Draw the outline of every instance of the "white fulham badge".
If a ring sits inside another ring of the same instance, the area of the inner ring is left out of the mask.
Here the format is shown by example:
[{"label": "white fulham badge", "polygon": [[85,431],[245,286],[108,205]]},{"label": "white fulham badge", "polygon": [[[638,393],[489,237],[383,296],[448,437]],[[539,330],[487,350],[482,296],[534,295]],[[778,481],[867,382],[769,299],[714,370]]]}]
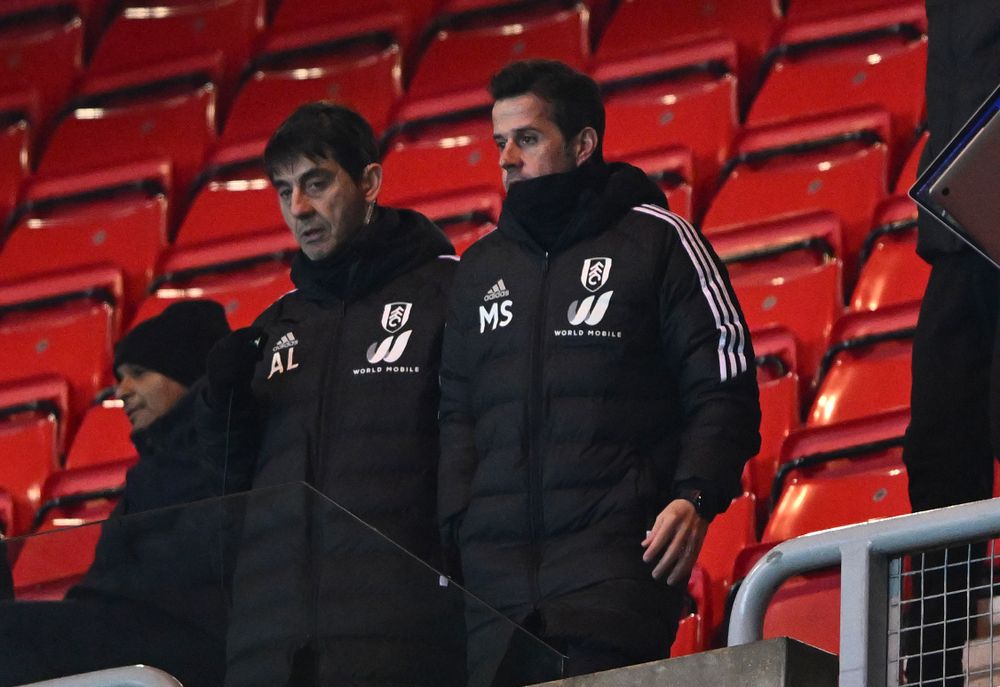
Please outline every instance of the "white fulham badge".
[{"label": "white fulham badge", "polygon": [[408,322],[412,308],[412,303],[404,302],[393,302],[385,305],[381,321],[382,327],[390,336],[371,344],[367,350],[367,359],[370,364],[387,363],[395,363],[403,353],[413,330],[407,330],[399,333]]},{"label": "white fulham badge", "polygon": [[592,326],[599,324],[603,318],[610,304],[614,291],[609,291],[598,296],[596,294],[608,282],[612,263],[612,259],[608,257],[595,257],[584,260],[581,275],[581,282],[584,287],[593,294],[581,300],[574,300],[570,305],[567,312],[567,317],[570,324],[574,326],[585,324]]}]

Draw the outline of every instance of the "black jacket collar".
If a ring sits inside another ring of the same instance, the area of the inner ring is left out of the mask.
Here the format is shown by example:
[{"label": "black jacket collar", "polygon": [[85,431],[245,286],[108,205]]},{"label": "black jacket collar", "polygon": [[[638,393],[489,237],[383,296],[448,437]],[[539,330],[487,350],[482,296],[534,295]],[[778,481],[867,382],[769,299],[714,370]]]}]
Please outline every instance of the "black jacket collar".
[{"label": "black jacket collar", "polygon": [[[625,163],[598,164],[590,163],[570,172],[548,175],[515,183],[509,190],[498,225],[498,230],[537,253],[558,253],[580,241],[607,230],[635,206],[648,203],[668,208],[664,193],[640,169]],[[549,206],[540,205],[548,200]]]},{"label": "black jacket collar", "polygon": [[311,300],[324,301],[332,299],[354,301],[376,290],[395,278],[440,255],[454,255],[454,249],[441,230],[424,216],[411,210],[397,210],[390,208],[380,208],[373,223],[362,228],[352,240],[324,260],[312,262],[300,251],[292,261],[291,279],[301,294]]}]

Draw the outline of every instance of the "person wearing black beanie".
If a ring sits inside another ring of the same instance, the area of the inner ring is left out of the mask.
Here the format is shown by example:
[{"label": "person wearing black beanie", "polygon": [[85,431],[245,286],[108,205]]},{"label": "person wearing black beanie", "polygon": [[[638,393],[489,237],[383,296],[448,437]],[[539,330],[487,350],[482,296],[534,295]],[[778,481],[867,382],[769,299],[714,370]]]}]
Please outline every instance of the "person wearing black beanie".
[{"label": "person wearing black beanie", "polygon": [[185,505],[224,494],[222,480],[207,460],[199,426],[207,353],[214,343],[230,332],[223,307],[213,301],[186,301],[170,305],[164,312],[135,326],[115,347],[114,371],[118,381],[115,390],[133,427],[131,437],[140,459],[128,472],[122,495],[110,519],[103,524],[93,562],[81,581],[59,602],[2,602],[0,613],[0,687],[22,684],[123,665],[144,664],[166,670],[188,687],[216,687],[222,683],[225,666],[226,599],[219,555],[222,536],[218,508],[214,503]]}]

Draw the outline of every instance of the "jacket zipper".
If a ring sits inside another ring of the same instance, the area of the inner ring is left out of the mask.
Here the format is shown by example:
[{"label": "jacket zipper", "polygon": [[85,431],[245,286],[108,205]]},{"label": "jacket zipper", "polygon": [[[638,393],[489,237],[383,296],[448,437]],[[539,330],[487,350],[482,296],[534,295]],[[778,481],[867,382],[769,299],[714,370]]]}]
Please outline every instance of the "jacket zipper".
[{"label": "jacket zipper", "polygon": [[539,576],[542,557],[542,539],[544,531],[544,510],[542,498],[543,467],[540,449],[544,425],[542,416],[544,403],[542,386],[543,364],[543,346],[545,326],[548,284],[549,255],[546,251],[542,267],[541,286],[531,351],[531,383],[528,408],[529,444],[528,459],[529,481],[529,527],[531,542],[532,563],[531,568],[531,589],[533,604],[537,605],[540,598]]}]

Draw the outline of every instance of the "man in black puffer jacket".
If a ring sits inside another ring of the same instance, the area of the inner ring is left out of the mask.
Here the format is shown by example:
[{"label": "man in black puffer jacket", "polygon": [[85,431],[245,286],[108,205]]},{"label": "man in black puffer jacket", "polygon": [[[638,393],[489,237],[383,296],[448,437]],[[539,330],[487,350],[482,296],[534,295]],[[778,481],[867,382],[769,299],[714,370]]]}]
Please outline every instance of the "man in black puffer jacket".
[{"label": "man in black puffer jacket", "polygon": [[[282,212],[301,249],[293,260],[291,277],[296,287],[261,314],[249,330],[236,332],[210,355],[209,402],[241,424],[244,409],[253,408],[261,423],[256,465],[229,465],[232,470],[249,470],[252,486],[234,580],[234,604],[227,685],[331,684],[458,684],[462,681],[461,660],[461,615],[450,624],[442,603],[455,597],[438,587],[438,576],[329,504],[289,487],[280,492],[263,488],[303,481],[430,565],[441,564],[435,516],[438,439],[437,423],[439,356],[448,289],[456,263],[452,246],[437,227],[417,212],[375,206],[383,175],[370,125],[352,110],[328,103],[310,103],[299,108],[273,135],[265,151],[265,166],[278,194]],[[259,353],[249,341],[265,341]]]},{"label": "man in black puffer jacket", "polygon": [[[453,287],[442,355],[442,452],[438,509],[446,543],[458,547],[466,587],[567,655],[571,675],[666,657],[677,626],[683,590],[711,518],[737,494],[743,463],[759,449],[759,410],[754,359],[747,328],[723,266],[696,229],[667,210],[664,196],[639,169],[623,164],[605,164],[600,156],[605,116],[595,82],[558,62],[531,60],[509,65],[492,79],[493,122],[507,194],[498,229],[465,252]],[[526,676],[509,677],[512,663],[476,641],[496,623],[473,617],[469,651],[474,684],[517,682]]]},{"label": "man in black puffer jacket", "polygon": [[[191,687],[216,687],[222,680],[225,663],[226,598],[220,530],[220,512],[216,502],[179,506],[218,495],[223,491],[220,474],[210,468],[197,429],[208,349],[230,331],[221,305],[210,301],[185,301],[170,306],[160,315],[139,324],[120,341],[115,350],[116,391],[133,426],[132,438],[140,458],[128,472],[124,492],[110,519],[103,523],[93,562],[81,582],[60,602],[12,602],[0,608],[0,685],[14,685],[106,668],[141,663],[164,669]],[[33,543],[44,547],[45,537]]]}]

